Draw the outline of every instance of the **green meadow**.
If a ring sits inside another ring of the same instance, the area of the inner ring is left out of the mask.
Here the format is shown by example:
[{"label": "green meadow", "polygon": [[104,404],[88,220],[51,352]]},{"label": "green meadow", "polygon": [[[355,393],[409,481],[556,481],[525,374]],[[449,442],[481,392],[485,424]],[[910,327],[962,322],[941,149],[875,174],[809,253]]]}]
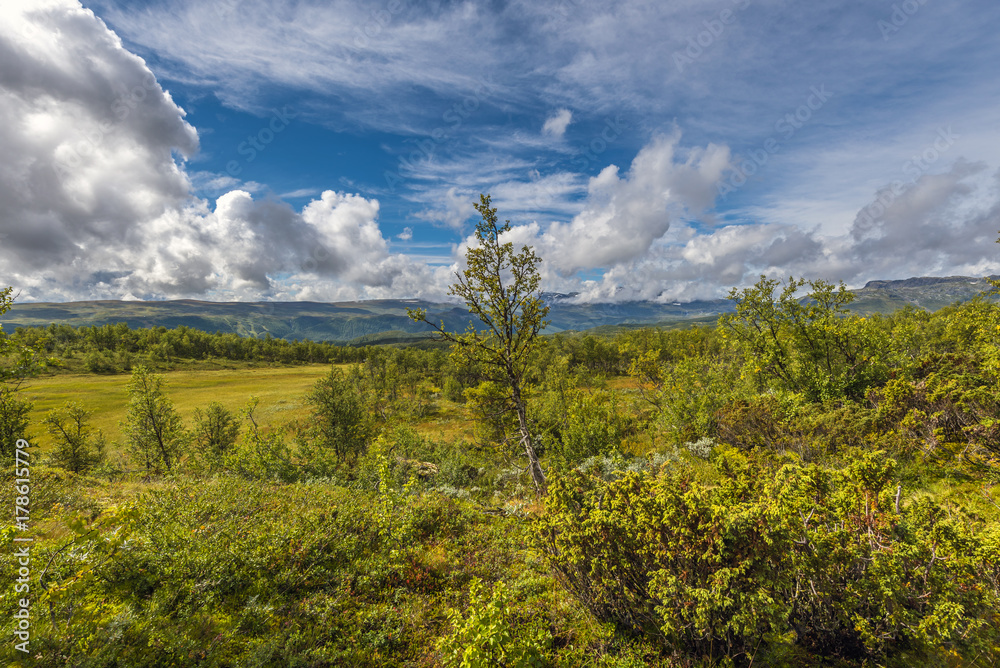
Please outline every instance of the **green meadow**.
[{"label": "green meadow", "polygon": [[[261,398],[257,413],[264,427],[284,426],[308,415],[305,397],[315,383],[330,370],[331,364],[313,364],[303,366],[230,369],[203,369],[168,371],[163,373],[165,391],[184,420],[190,424],[196,410],[217,401],[230,410],[237,411],[244,406],[252,395]],[[124,418],[127,401],[125,389],[130,375],[61,374],[33,379],[22,388],[23,396],[35,404],[30,416],[33,429],[29,433],[42,449],[51,447],[51,438],[40,425],[48,411],[61,407],[68,401],[78,402],[93,413],[90,424],[103,432],[113,447],[121,437],[119,423]]]}]

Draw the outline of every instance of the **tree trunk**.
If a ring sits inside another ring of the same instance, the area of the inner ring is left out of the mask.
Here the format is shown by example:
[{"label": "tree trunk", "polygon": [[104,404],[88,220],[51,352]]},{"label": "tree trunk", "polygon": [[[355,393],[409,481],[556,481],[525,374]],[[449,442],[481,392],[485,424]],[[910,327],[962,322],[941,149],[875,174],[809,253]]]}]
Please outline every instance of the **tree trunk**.
[{"label": "tree trunk", "polygon": [[546,478],[538,460],[530,433],[526,412],[525,402],[521,396],[520,389],[517,383],[512,383],[512,392],[518,418],[519,431],[521,435],[521,440],[529,461],[529,469],[536,489],[536,493],[540,495],[544,493],[546,486]]}]

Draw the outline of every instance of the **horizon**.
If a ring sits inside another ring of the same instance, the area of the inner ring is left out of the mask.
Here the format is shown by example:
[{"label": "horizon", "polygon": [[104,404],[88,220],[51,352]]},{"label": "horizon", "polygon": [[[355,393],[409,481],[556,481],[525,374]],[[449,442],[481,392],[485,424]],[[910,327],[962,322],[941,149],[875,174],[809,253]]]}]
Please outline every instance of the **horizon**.
[{"label": "horizon", "polygon": [[[453,297],[444,301],[433,301],[417,298],[379,298],[331,301],[304,300],[270,301],[215,301],[206,299],[184,298],[153,299],[149,300],[133,299],[103,299],[60,301],[28,301],[17,299],[15,294],[15,300],[11,306],[11,312],[19,305],[43,305],[86,304],[90,303],[149,304],[189,303],[213,305],[225,305],[272,306],[276,304],[301,305],[313,304],[331,306],[380,302],[413,303],[421,303],[436,306],[448,306],[465,307],[464,302]],[[573,301],[580,293],[557,293],[542,290],[540,297],[545,301],[553,298],[552,303],[560,303],[572,306],[604,306],[646,303],[664,306],[670,305],[683,306],[698,303],[725,302],[729,298],[725,295],[717,297],[680,302],[667,299],[659,300]],[[1000,275],[978,276],[951,276],[914,276],[898,279],[871,279],[861,286],[846,286],[849,291],[854,292],[869,289],[872,283],[904,284],[916,281],[947,281],[951,280],[976,282],[1000,279]],[[881,289],[881,285],[874,288]]]},{"label": "horizon", "polygon": [[690,302],[724,298],[728,289],[752,284],[760,274],[841,280],[857,289],[873,280],[1000,274],[996,240],[1000,224],[1000,79],[993,73],[1000,56],[1000,6],[987,0],[801,4],[783,0],[721,0],[673,3],[558,0],[543,3],[297,2],[290,0],[86,0],[15,0],[0,7],[0,140],[8,164],[0,172],[0,287],[12,285],[23,303],[97,301],[304,302],[330,303],[414,299],[442,304],[472,236],[477,196],[490,192],[501,220],[511,219],[508,240],[536,248],[546,293],[578,293],[581,303]]}]

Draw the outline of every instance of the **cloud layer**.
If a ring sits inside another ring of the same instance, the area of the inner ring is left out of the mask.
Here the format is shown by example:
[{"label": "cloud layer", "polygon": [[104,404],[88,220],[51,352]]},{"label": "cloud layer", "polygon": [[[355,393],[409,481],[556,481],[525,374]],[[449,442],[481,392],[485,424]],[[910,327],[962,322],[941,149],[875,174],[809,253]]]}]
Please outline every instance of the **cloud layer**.
[{"label": "cloud layer", "polygon": [[[831,101],[788,136],[781,124],[822,81],[808,81],[799,69],[772,86],[744,87],[748,59],[774,64],[791,37],[765,26],[764,18],[786,17],[787,2],[760,2],[755,15],[739,0],[705,10],[703,3],[592,3],[532,4],[441,3],[432,8],[400,3],[398,12],[355,3],[166,2],[141,13],[98,3],[109,22],[158,58],[155,67],[131,51],[102,19],[73,0],[16,0],[0,6],[0,285],[14,284],[24,299],[150,298],[273,299],[443,298],[470,239],[467,235],[477,193],[491,192],[503,218],[512,218],[511,241],[533,245],[543,260],[544,287],[593,300],[707,298],[766,273],[842,279],[856,285],[875,278],[1000,272],[994,241],[1000,226],[1000,135],[990,129],[993,115],[944,101],[930,103],[903,128],[888,109],[855,124],[860,107],[841,102],[875,88],[874,74],[829,70],[825,48],[807,52],[815,71],[830,76]],[[303,124],[342,103],[329,125],[418,134],[445,117],[426,100],[473,100],[477,115],[455,116],[454,138],[400,171],[402,201],[411,209],[403,232],[383,234],[384,201],[376,193],[290,186],[285,198],[313,198],[295,208],[263,185],[192,168],[200,149],[198,131],[161,83],[164,72],[174,82],[211,88],[236,109],[270,109],[267,88],[304,95]],[[776,136],[782,144],[724,207],[718,196],[722,185]],[[886,60],[929,33],[915,21],[888,42],[844,38],[860,54],[881,48]],[[422,241],[431,225],[451,236],[427,256],[393,251]],[[926,47],[947,63],[967,38],[952,34]],[[672,56],[706,30],[715,36],[681,67]],[[733,6],[740,10],[717,36],[709,23]],[[862,29],[878,17],[867,9],[840,26]],[[987,78],[975,89],[987,102],[1000,98]],[[732,89],[710,92],[700,87],[721,80]],[[517,115],[531,116],[531,123],[502,126]],[[921,70],[901,61],[900,77]],[[818,22],[827,10],[813,7],[807,13]],[[399,95],[401,89],[420,89],[422,96]],[[192,194],[217,189],[210,201]],[[988,4],[977,20],[989,24]],[[766,39],[747,41],[753,29]]]},{"label": "cloud layer", "polygon": [[[71,2],[31,2],[4,6],[0,45],[0,144],[8,148],[0,172],[0,262],[7,282],[18,285],[24,299],[123,297],[144,298],[211,296],[221,299],[324,294],[300,284],[308,278],[335,294],[363,296],[369,288],[377,292],[395,290],[437,296],[433,282],[406,282],[429,271],[389,252],[377,223],[379,202],[364,197],[327,191],[298,212],[279,199],[254,200],[246,190],[232,190],[213,203],[193,198],[184,159],[198,152],[198,136],[141,58],[124,49],[119,39],[91,12]],[[299,281],[299,293],[288,292],[289,281]]]}]

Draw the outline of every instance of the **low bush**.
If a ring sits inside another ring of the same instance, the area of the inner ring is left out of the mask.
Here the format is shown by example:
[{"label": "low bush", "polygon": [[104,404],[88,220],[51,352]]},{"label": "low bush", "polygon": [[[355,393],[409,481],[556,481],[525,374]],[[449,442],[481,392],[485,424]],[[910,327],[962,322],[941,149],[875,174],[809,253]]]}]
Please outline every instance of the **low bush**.
[{"label": "low bush", "polygon": [[713,485],[699,484],[685,466],[669,466],[656,475],[631,473],[609,483],[575,471],[553,481],[537,528],[538,542],[564,586],[598,618],[612,623],[624,634],[646,638],[682,662],[706,660],[706,665],[771,665],[780,657],[800,653],[820,659],[887,662],[902,666],[932,655],[943,647],[965,659],[997,655],[1000,591],[997,586],[997,525],[988,525],[924,498],[900,499],[894,475],[895,462],[879,452],[865,453],[840,470],[802,463],[795,456],[747,455],[725,449],[714,458],[718,477]]}]

